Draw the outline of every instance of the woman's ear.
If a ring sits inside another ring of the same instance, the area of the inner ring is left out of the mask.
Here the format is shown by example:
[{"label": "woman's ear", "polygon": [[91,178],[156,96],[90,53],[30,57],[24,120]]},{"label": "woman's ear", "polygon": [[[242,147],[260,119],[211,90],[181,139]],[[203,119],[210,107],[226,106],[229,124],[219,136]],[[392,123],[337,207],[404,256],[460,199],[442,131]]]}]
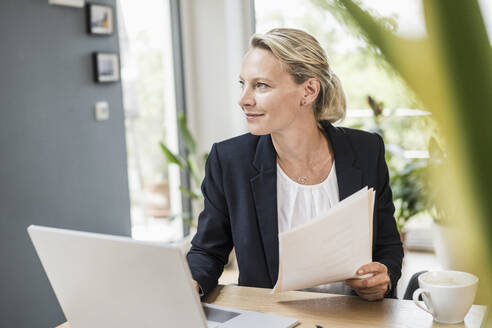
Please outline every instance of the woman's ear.
[{"label": "woman's ear", "polygon": [[320,91],[320,83],[318,79],[314,78],[309,78],[308,80],[304,82],[304,93],[303,97],[301,101],[301,105],[306,106],[304,105],[309,105],[315,102],[317,98]]}]

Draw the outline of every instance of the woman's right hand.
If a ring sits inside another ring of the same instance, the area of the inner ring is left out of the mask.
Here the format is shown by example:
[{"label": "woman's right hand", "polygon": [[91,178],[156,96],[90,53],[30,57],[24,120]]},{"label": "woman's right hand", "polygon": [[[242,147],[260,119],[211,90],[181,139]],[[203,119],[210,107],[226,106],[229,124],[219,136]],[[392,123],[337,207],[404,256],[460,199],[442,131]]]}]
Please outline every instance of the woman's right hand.
[{"label": "woman's right hand", "polygon": [[192,279],[192,281],[198,295],[200,296],[200,288],[198,282],[196,280]]}]

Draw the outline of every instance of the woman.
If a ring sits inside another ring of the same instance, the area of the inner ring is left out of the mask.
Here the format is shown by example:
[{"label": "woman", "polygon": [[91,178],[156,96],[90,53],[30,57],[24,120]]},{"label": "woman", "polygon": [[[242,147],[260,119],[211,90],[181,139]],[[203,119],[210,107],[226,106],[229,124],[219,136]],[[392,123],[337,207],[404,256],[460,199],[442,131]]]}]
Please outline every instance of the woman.
[{"label": "woman", "polygon": [[204,296],[215,287],[234,245],[239,269],[239,285],[272,288],[277,281],[279,256],[278,233],[289,230],[325,212],[335,204],[365,186],[372,187],[376,190],[373,239],[373,261],[358,269],[357,275],[372,274],[369,278],[348,280],[344,283],[365,300],[377,300],[386,297],[395,297],[395,287],[400,276],[403,251],[393,215],[394,211],[382,138],[378,135],[356,130],[335,127],[330,124],[343,118],[346,110],[345,97],[339,80],[329,67],[325,53],[315,38],[303,31],[292,29],[275,29],[263,35],[255,35],[251,38],[250,49],[244,59],[240,76],[241,93],[239,104],[246,116],[250,133],[218,143],[213,145],[206,166],[206,175],[202,185],[205,207],[199,218],[197,231],[187,258],[196,286]]}]

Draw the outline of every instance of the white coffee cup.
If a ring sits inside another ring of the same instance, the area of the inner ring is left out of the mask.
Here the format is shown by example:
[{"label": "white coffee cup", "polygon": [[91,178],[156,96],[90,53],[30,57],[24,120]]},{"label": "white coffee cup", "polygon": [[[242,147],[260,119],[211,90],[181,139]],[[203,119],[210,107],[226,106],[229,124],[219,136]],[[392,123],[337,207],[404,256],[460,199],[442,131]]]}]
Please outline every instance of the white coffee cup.
[{"label": "white coffee cup", "polygon": [[[434,271],[421,274],[418,278],[420,288],[416,289],[413,295],[413,299],[416,305],[425,311],[431,314],[436,322],[453,324],[463,322],[474,301],[478,283],[478,278],[470,273],[455,271]],[[418,301],[421,294],[425,305]]]}]

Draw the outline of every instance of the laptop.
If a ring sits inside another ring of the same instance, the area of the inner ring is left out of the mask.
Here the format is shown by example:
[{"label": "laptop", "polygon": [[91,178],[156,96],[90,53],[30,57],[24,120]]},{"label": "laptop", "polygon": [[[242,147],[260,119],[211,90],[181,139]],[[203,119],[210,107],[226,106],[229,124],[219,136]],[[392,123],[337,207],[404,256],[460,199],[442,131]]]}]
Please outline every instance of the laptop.
[{"label": "laptop", "polygon": [[228,327],[261,327],[284,328],[293,327],[298,323],[295,319],[201,303],[192,283],[191,273],[183,254],[179,249],[162,243],[137,241],[127,237],[115,236],[30,225],[27,230],[66,318],[72,328],[105,328],[109,327],[134,328],[177,327],[181,328]]}]

